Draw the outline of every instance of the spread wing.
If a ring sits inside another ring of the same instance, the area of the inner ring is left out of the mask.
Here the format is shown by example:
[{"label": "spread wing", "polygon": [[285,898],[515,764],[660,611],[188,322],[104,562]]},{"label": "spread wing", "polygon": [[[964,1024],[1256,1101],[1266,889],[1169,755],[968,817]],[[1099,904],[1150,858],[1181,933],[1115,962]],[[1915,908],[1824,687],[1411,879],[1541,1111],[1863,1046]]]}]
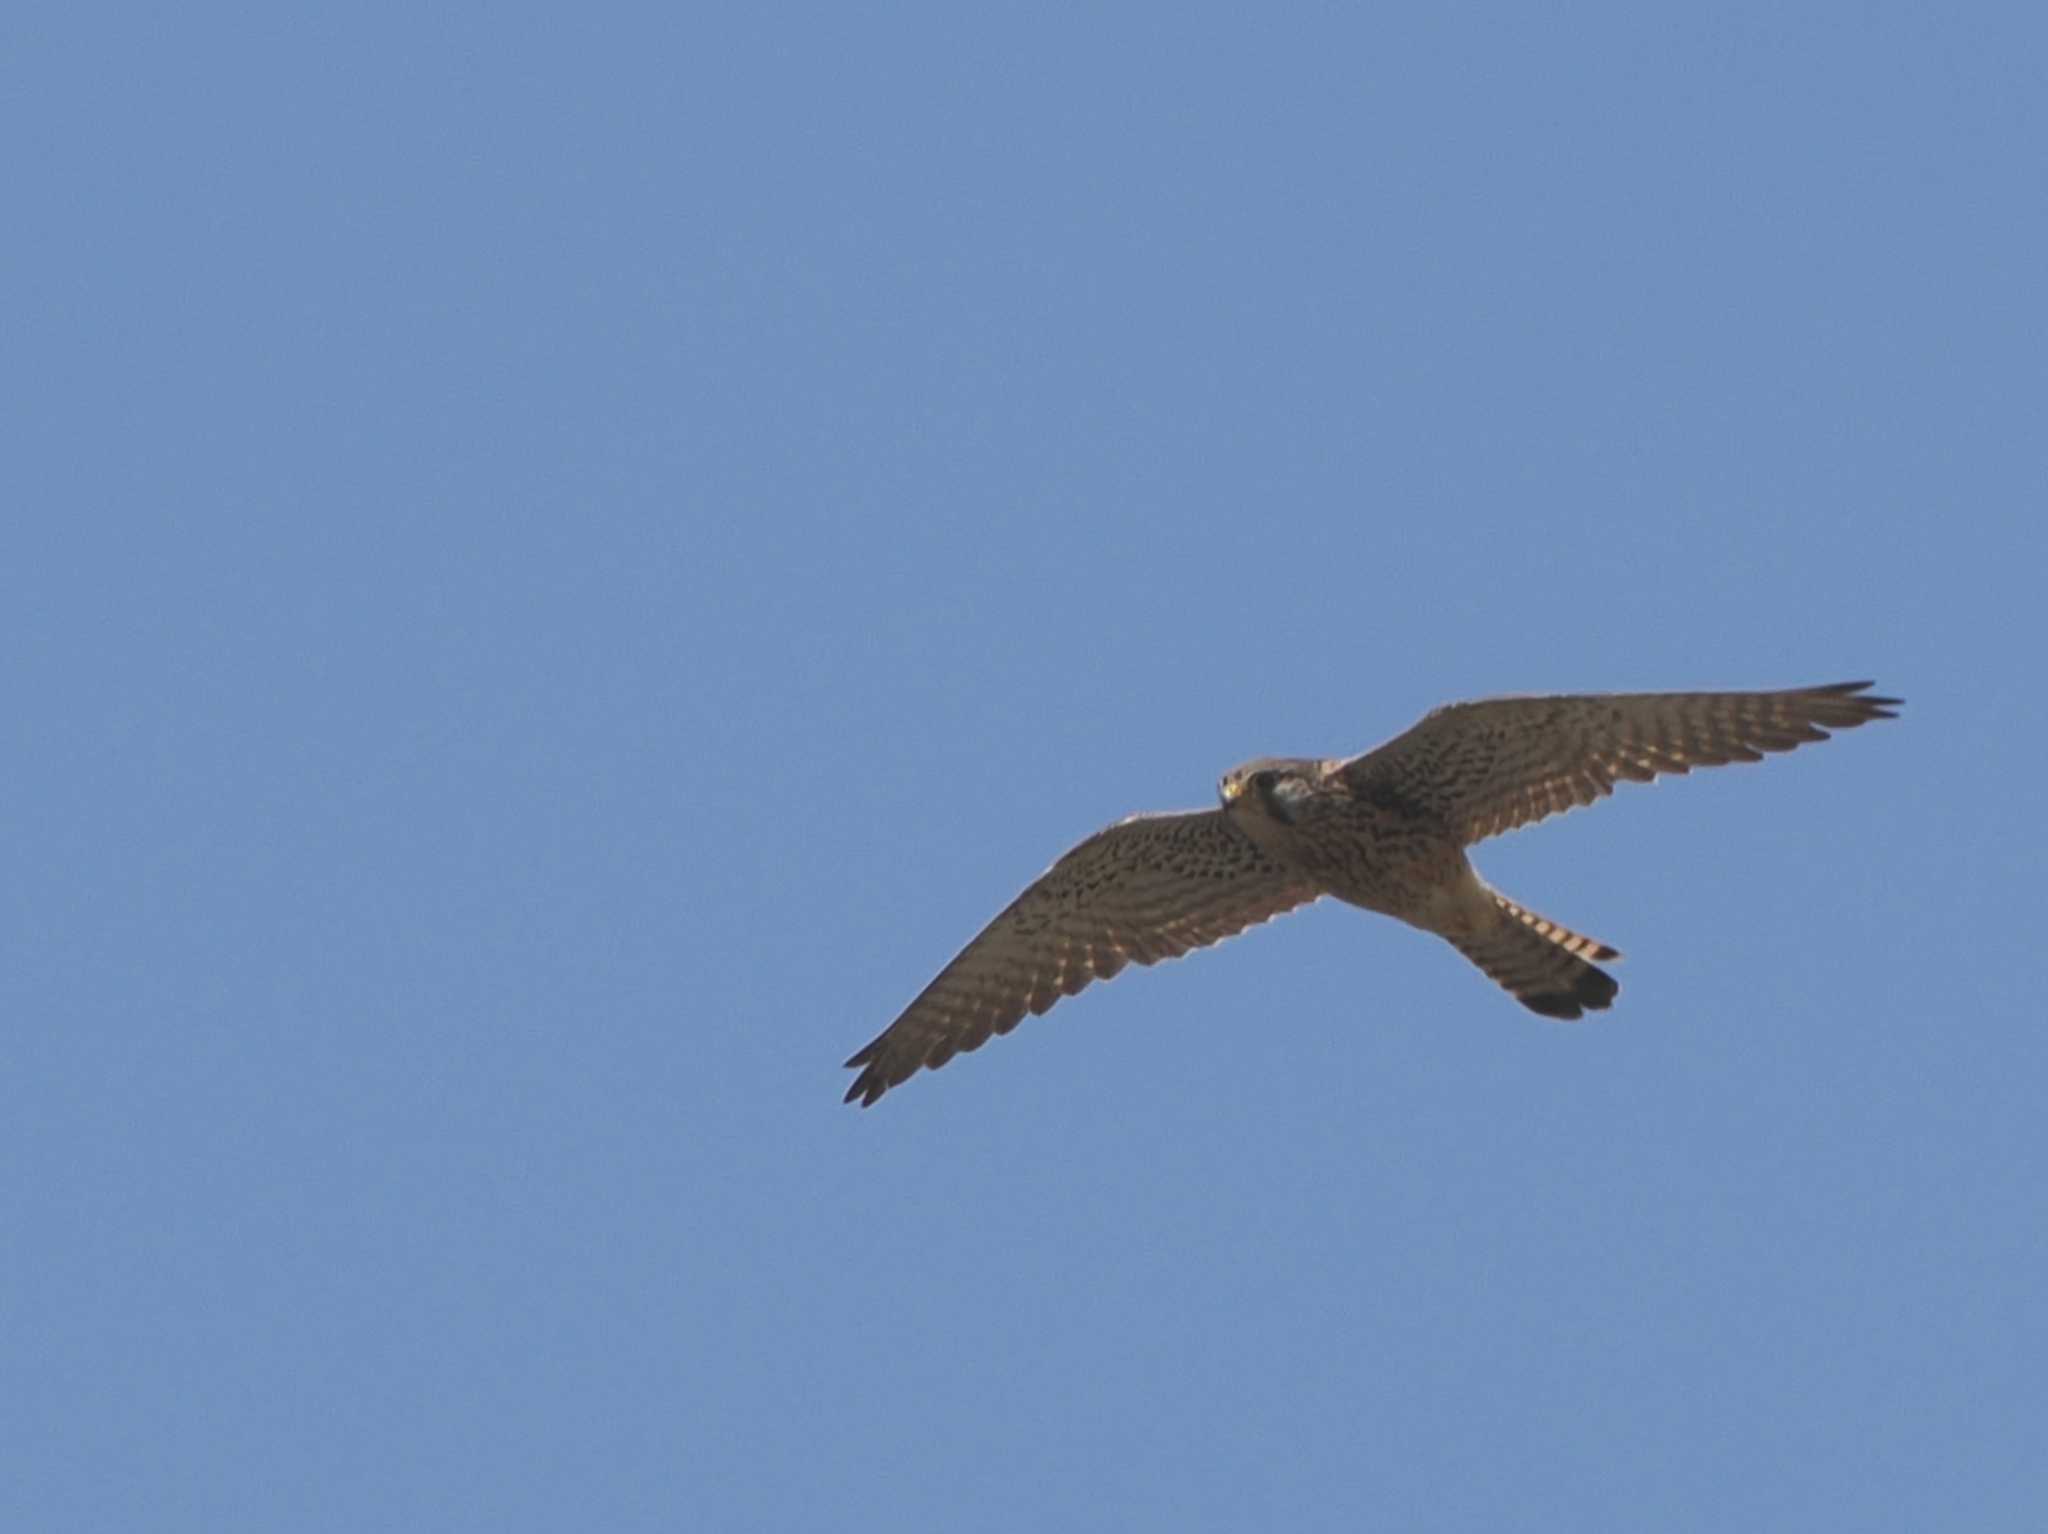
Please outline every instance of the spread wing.
[{"label": "spread wing", "polygon": [[1868,681],[1771,692],[1612,694],[1489,699],[1440,707],[1403,735],[1343,765],[1340,772],[1356,793],[1407,802],[1439,817],[1468,843],[1610,795],[1617,780],[1649,781],[1660,773],[1684,774],[1695,767],[1745,761],[1828,738],[1827,732],[1889,717],[1901,700],[1867,695]]},{"label": "spread wing", "polygon": [[1028,1013],[1039,1014],[1096,980],[1113,977],[1132,961],[1145,966],[1216,942],[1316,898],[1319,891],[1267,858],[1220,810],[1130,817],[1071,849],[991,922],[924,990],[892,1025],[846,1063],[863,1069],[845,1097],[866,1107],[921,1068],[935,1068],[1013,1028]]}]

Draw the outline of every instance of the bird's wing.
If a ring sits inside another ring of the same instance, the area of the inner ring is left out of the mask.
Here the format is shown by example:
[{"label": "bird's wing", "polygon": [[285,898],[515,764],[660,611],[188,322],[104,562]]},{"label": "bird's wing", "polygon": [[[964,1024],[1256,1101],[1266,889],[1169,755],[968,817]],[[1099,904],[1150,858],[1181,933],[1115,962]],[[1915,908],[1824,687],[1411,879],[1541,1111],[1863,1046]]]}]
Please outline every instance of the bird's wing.
[{"label": "bird's wing", "polygon": [[1617,780],[1647,781],[1662,773],[1684,774],[1695,767],[1745,761],[1828,738],[1827,732],[1889,717],[1900,700],[1867,695],[1868,681],[1768,692],[1607,694],[1489,699],[1440,707],[1400,737],[1339,767],[1344,782],[1362,797],[1386,797],[1434,815],[1469,843],[1608,796]]},{"label": "bird's wing", "polygon": [[1109,979],[1131,962],[1147,965],[1211,944],[1316,898],[1318,891],[1268,858],[1218,810],[1132,817],[1096,834],[1070,850],[991,922],[925,989],[893,1024],[846,1063],[863,1069],[845,1096],[866,1106],[921,1068],[935,1068],[1013,1028],[1027,1012],[1039,1014],[1098,979]]}]

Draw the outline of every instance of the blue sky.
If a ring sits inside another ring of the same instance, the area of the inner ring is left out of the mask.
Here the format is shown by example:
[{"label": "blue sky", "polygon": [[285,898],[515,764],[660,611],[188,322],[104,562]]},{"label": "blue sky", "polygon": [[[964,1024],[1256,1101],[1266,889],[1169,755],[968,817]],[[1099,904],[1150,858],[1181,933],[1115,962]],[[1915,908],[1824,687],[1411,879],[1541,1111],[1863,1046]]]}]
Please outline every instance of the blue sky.
[{"label": "blue sky", "polygon": [[[2034,7],[1715,8],[770,7],[448,11],[46,10],[13,27],[0,536],[8,785],[1,825],[0,1523],[37,1529],[2032,1529],[2047,1504],[2039,864],[2048,135]],[[1868,676],[1909,700],[1903,718],[1776,761],[1657,785],[1480,848],[1479,867],[1518,900],[1622,947],[1617,1008],[1571,1028],[1523,1013],[1440,942],[1326,905],[1184,962],[1126,975],[857,1113],[838,1065],[1063,847],[1129,811],[1203,805],[1244,757],[1360,751],[1444,700],[1499,692],[1788,685]]]}]

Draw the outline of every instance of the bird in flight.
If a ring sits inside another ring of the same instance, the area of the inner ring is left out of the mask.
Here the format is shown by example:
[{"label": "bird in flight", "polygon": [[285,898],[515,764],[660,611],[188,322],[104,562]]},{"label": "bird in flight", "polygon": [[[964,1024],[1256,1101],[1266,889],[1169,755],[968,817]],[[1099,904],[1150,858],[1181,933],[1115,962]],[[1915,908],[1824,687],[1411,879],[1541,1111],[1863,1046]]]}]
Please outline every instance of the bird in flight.
[{"label": "bird in flight", "polygon": [[1538,915],[1491,888],[1466,860],[1470,844],[1607,796],[1619,780],[1640,781],[1789,750],[1893,713],[1901,700],[1868,694],[1869,681],[1779,691],[1613,694],[1496,698],[1443,706],[1385,745],[1349,759],[1260,758],[1223,776],[1217,809],[1130,816],[1076,845],[1026,889],[953,959],[888,1028],[846,1062],[860,1072],[844,1099],[867,1107],[922,1068],[935,1068],[1133,962],[1146,965],[1203,947],[1326,895],[1443,937],[1531,1011],[1562,1020],[1609,1007],[1620,987],[1594,962],[1618,959],[1619,951]]}]

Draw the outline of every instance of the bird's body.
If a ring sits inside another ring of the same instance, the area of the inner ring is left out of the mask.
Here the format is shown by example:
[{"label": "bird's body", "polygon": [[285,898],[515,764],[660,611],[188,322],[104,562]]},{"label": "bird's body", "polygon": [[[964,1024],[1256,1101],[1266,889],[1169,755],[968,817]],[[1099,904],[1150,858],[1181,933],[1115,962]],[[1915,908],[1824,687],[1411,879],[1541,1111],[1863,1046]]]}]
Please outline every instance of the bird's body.
[{"label": "bird's body", "polygon": [[1865,682],[1779,692],[1624,694],[1492,699],[1437,709],[1409,731],[1369,753],[1346,759],[1260,758],[1224,775],[1218,810],[1132,817],[1078,844],[1004,910],[883,1033],[847,1063],[863,1070],[846,1095],[867,1105],[920,1068],[934,1068],[1095,980],[1203,946],[1325,895],[1442,936],[1533,1011],[1564,1019],[1609,1006],[1619,986],[1591,961],[1618,958],[1616,951],[1526,910],[1484,884],[1465,855],[1471,843],[1611,793],[1613,782],[1762,757],[1890,714],[1898,700],[1867,695]]},{"label": "bird's body", "polygon": [[1342,762],[1266,758],[1228,774],[1222,784],[1223,810],[1235,827],[1277,863],[1307,874],[1326,895],[1436,931],[1428,917],[1441,905],[1447,918],[1470,871],[1461,844],[1439,817],[1396,791],[1362,792],[1344,779]]}]

